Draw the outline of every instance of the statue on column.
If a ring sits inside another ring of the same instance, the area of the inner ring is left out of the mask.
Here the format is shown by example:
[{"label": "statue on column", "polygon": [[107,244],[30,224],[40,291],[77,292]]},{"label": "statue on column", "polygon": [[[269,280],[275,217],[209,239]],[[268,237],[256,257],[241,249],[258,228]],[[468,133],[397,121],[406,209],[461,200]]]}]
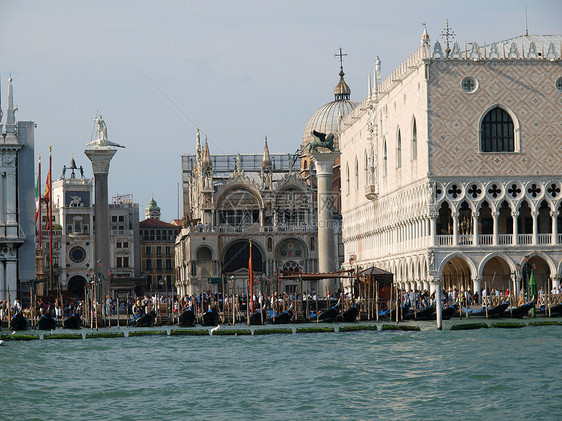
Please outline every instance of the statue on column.
[{"label": "statue on column", "polygon": [[311,134],[316,137],[318,140],[313,140],[306,144],[301,152],[304,153],[308,148],[310,152],[318,152],[318,147],[323,147],[328,149],[332,152],[335,152],[334,143],[334,134],[329,132],[329,134],[318,132],[314,129]]}]

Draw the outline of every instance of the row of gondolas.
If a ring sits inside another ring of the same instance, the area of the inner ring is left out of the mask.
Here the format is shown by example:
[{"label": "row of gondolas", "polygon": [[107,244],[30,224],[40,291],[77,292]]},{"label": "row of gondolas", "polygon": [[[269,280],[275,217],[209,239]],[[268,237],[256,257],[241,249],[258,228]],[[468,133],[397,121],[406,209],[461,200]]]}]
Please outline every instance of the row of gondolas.
[{"label": "row of gondolas", "polygon": [[[323,323],[338,322],[353,322],[360,319],[361,309],[359,301],[343,312],[339,302],[333,306],[322,309],[317,312],[311,311],[307,317],[296,317],[291,306],[286,311],[278,312],[262,309],[249,314],[249,325],[278,324],[285,324],[295,322]],[[442,310],[442,319],[446,320],[455,317],[482,318],[522,318],[528,316],[535,306],[535,315],[549,315],[549,309],[544,307],[536,308],[535,303],[528,303],[518,306],[509,306],[508,301],[495,306],[476,308],[461,308],[457,305],[445,306]],[[216,326],[221,322],[221,318],[216,308],[209,309],[198,318],[193,308],[188,308],[180,314],[177,321],[179,326],[187,327],[199,324],[203,326]],[[416,320],[423,321],[436,319],[436,311],[434,306],[430,306],[419,309],[414,309],[401,306],[398,312],[398,317],[402,320]],[[136,327],[149,327],[155,325],[156,315],[153,311],[145,314],[135,314],[128,325]],[[10,330],[22,330],[31,327],[29,322],[20,311],[11,318],[10,325]],[[39,330],[51,330],[57,328],[57,321],[50,315],[41,315],[36,326]],[[80,317],[73,314],[63,320],[62,327],[68,329],[78,329],[81,325]],[[379,320],[386,320],[395,319],[396,310],[379,310]],[[562,315],[562,303],[550,307],[550,315],[556,317]],[[223,316],[228,320],[228,315]]]}]

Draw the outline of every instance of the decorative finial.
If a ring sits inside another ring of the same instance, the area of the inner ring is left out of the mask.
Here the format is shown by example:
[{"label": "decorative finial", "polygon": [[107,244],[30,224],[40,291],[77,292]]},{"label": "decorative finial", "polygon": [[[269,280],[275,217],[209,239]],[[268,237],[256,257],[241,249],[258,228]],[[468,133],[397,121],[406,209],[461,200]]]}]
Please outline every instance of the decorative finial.
[{"label": "decorative finial", "polygon": [[446,21],[446,26],[441,33],[441,38],[445,40],[446,42],[446,48],[445,50],[447,60],[451,51],[449,44],[449,42],[453,40],[456,35],[448,23],[448,18]]},{"label": "decorative finial", "polygon": [[428,34],[426,25],[427,24],[423,23],[422,24],[424,28],[421,40],[421,45],[429,44],[430,40],[429,34]]},{"label": "decorative finial", "polygon": [[342,77],[344,76],[343,69],[343,57],[348,55],[347,53],[343,53],[342,51],[342,47],[340,45],[339,52],[340,53],[335,54],[335,57],[339,57],[340,63],[340,76]]}]

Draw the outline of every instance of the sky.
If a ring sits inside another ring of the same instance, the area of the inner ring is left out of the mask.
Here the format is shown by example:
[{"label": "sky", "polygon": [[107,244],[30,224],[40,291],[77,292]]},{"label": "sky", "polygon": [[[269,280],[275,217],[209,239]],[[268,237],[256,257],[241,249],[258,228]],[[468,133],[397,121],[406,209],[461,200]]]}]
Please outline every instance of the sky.
[{"label": "sky", "polygon": [[437,1],[320,0],[240,1],[111,1],[0,1],[0,86],[5,125],[9,73],[13,79],[17,121],[35,121],[35,155],[42,157],[42,180],[46,180],[48,149],[52,145],[53,177],[58,178],[74,154],[78,166],[83,165],[86,177],[93,177],[90,163],[83,151],[94,134],[94,118],[99,112],[107,123],[109,140],[127,146],[118,150],[112,161],[109,176],[109,196],[131,193],[141,209],[141,219],[152,196],[161,208],[163,221],[178,218],[178,184],[181,180],[181,154],[194,154],[196,127],[208,140],[211,153],[262,153],[265,135],[272,153],[293,153],[299,148],[306,123],[316,109],[334,99],[333,90],[339,79],[338,48],[343,48],[345,78],[352,91],[351,99],[359,102],[367,95],[368,73],[372,73],[376,56],[381,58],[383,79],[418,47],[425,22],[432,42],[439,40],[447,18],[461,46],[466,42],[498,41],[525,34],[525,7],[530,34],[562,34],[562,2],[557,0]]}]

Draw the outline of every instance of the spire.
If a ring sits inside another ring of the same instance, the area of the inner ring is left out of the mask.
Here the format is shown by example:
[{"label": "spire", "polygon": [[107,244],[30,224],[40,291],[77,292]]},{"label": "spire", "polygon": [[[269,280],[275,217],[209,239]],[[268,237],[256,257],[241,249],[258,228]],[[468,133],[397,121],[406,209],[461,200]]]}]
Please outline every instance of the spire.
[{"label": "spire", "polygon": [[427,24],[423,23],[424,30],[421,39],[421,46],[423,46],[426,44],[430,45],[430,39],[429,35],[427,31],[426,25]]},{"label": "spire", "polygon": [[203,167],[210,167],[211,165],[210,155],[209,150],[207,139],[205,139],[204,152],[203,151],[202,163]]},{"label": "spire", "polygon": [[11,75],[9,76],[8,99],[7,119],[6,124],[6,134],[15,134],[15,113],[19,107],[14,107],[13,102],[13,88]]},{"label": "spire", "polygon": [[263,154],[262,163],[262,168],[265,167],[271,167],[271,162],[269,150],[267,140],[267,136],[265,136],[265,141]]},{"label": "spire", "polygon": [[200,135],[200,131],[197,127],[196,134],[196,156],[197,160],[200,160],[201,158],[201,150]]}]

